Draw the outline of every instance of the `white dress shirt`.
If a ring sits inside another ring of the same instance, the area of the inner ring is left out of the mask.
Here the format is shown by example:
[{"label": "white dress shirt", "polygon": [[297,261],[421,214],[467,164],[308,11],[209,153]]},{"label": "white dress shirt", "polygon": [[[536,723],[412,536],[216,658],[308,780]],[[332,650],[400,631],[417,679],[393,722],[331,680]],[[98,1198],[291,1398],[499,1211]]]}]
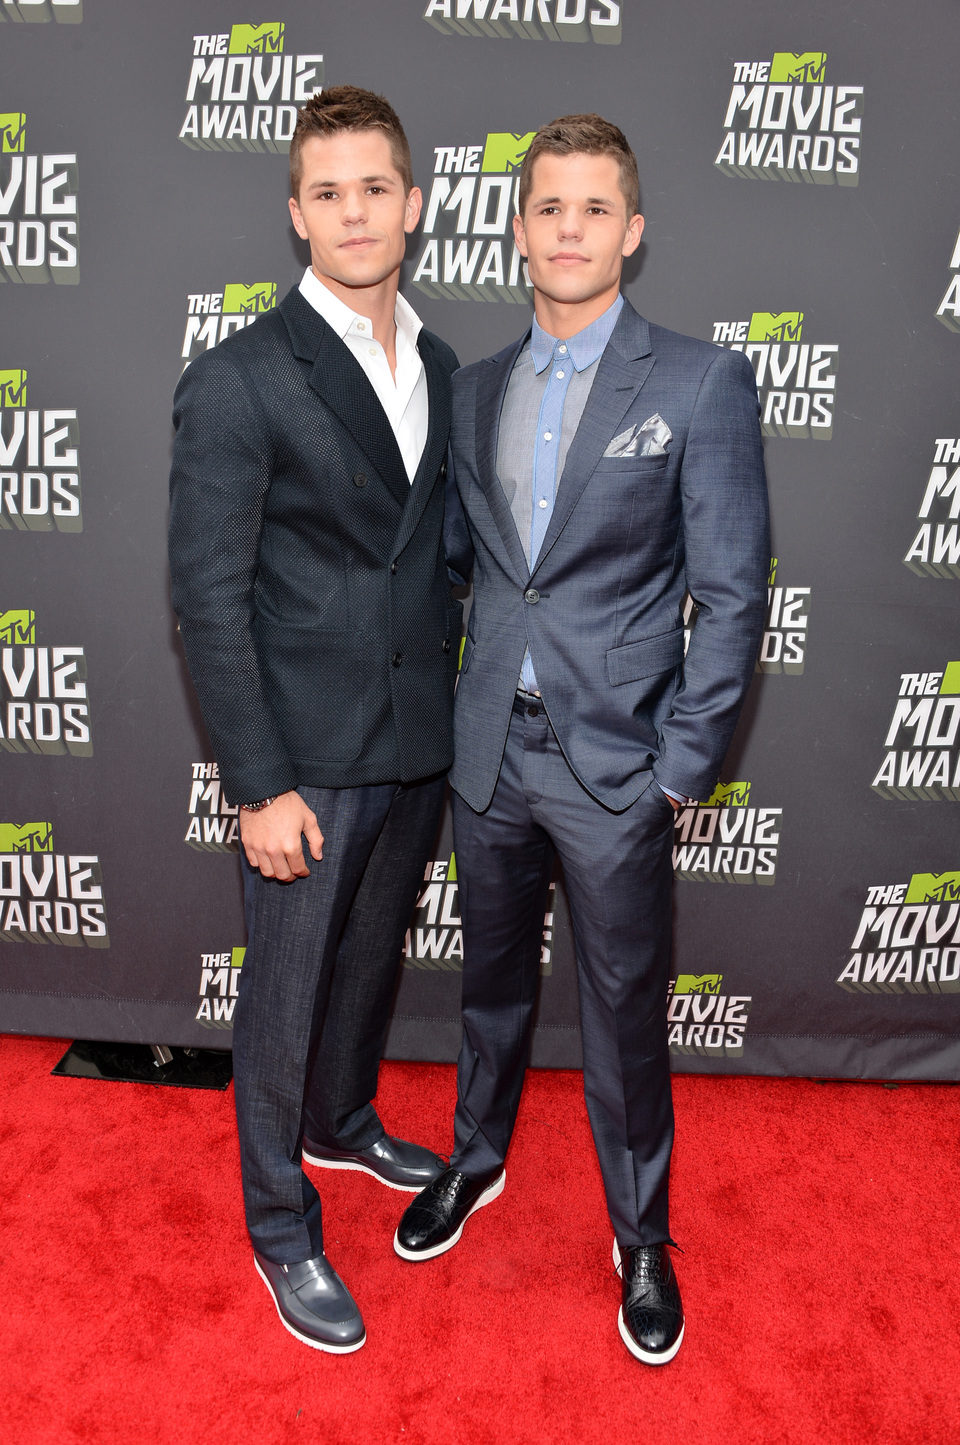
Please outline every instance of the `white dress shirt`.
[{"label": "white dress shirt", "polygon": [[428,396],[425,372],[416,341],[423,324],[407,301],[398,293],[395,311],[396,335],[396,372],[392,373],[383,347],[374,339],[372,321],[354,311],[319,280],[309,266],[299,285],[300,293],[345,343],[366,374],[387,417],[397,442],[409,480],[413,481],[426,441],[428,426]]}]

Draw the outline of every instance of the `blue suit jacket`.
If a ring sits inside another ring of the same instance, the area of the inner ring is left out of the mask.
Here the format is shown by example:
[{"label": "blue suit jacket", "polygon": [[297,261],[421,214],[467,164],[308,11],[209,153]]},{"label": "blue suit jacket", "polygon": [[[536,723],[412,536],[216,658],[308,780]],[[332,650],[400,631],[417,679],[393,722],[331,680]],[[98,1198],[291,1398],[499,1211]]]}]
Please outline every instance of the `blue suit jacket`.
[{"label": "blue suit jacket", "polygon": [[[529,648],[548,715],[572,769],[593,797],[616,811],[632,804],[654,778],[672,791],[703,799],[713,790],[754,666],[765,617],[770,550],[765,480],[754,373],[745,356],[650,324],[625,304],[603,356],[559,483],[555,509],[539,556],[531,571],[495,467],[500,412],[509,377],[524,340],[456,374],[445,538],[452,576],[475,585],[456,700],[453,787],[478,812],[487,807],[495,787],[524,651]],[[658,413],[673,432],[665,456],[605,457],[613,438]],[[687,590],[700,609],[686,658],[681,608]]]}]

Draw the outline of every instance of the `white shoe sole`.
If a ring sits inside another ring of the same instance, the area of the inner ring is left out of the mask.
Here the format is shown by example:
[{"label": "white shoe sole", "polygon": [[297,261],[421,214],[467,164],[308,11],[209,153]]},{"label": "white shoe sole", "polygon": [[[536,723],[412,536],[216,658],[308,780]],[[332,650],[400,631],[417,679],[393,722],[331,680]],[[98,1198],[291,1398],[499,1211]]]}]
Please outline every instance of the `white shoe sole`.
[{"label": "white shoe sole", "polygon": [[456,1232],[446,1240],[430,1248],[419,1251],[412,1251],[399,1244],[399,1228],[394,1239],[394,1249],[399,1256],[409,1261],[416,1262],[436,1257],[452,1248],[459,1240],[468,1219],[478,1210],[498,1197],[503,1191],[505,1184],[505,1169],[478,1197],[464,1218]]},{"label": "white shoe sole", "polygon": [[[652,1365],[664,1364],[673,1359],[679,1350],[684,1335],[685,1323],[681,1325],[681,1330],[677,1339],[668,1351],[653,1353],[643,1350],[638,1344],[626,1327],[621,1306],[618,1316],[618,1329],[624,1343],[631,1354],[642,1362]],[[614,1237],[612,1253],[613,1263],[617,1274],[622,1277],[622,1261],[618,1240]]]},{"label": "white shoe sole", "polygon": [[349,1170],[363,1172],[369,1175],[385,1186],[395,1190],[413,1193],[418,1193],[426,1186],[422,1184],[405,1184],[392,1181],[386,1178],[368,1165],[355,1161],[326,1159],[314,1156],[303,1150],[302,1157],[304,1161],[316,1167],[338,1170]]},{"label": "white shoe sole", "polygon": [[255,1257],[254,1262],[257,1272],[263,1280],[274,1303],[281,1323],[292,1335],[307,1346],[326,1352],[340,1354],[350,1353],[360,1349],[366,1343],[366,1332],[358,1341],[346,1344],[340,1344],[323,1342],[306,1335],[297,1329],[283,1314],[272,1285]]}]

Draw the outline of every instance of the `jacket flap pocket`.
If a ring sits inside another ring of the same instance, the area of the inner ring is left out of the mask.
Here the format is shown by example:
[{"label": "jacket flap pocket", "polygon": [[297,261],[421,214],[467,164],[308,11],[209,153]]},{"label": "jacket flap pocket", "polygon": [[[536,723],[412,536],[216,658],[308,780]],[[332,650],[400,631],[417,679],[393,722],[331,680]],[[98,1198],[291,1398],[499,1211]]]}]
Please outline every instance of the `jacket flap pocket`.
[{"label": "jacket flap pocket", "polygon": [[606,656],[608,678],[613,685],[619,685],[673,670],[680,665],[683,655],[683,627],[669,633],[627,644],[608,650]]}]

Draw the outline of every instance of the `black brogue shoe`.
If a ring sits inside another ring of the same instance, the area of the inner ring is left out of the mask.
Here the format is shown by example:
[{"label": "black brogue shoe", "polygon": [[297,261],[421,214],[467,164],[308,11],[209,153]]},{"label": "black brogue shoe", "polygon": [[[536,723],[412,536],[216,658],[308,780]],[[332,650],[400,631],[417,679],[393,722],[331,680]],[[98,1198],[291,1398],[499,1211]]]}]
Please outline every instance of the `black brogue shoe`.
[{"label": "black brogue shoe", "polygon": [[614,1258],[622,1277],[622,1302],[618,1320],[619,1332],[627,1348],[635,1358],[652,1365],[664,1364],[673,1359],[680,1347],[684,1332],[684,1317],[679,1289],[667,1244],[628,1247],[621,1253],[615,1245]]},{"label": "black brogue shoe", "polygon": [[452,1248],[459,1241],[466,1220],[476,1211],[493,1200],[503,1191],[506,1171],[501,1171],[492,1178],[473,1179],[450,1167],[420,1193],[405,1211],[395,1235],[394,1248],[402,1258],[414,1261],[430,1259]]}]

